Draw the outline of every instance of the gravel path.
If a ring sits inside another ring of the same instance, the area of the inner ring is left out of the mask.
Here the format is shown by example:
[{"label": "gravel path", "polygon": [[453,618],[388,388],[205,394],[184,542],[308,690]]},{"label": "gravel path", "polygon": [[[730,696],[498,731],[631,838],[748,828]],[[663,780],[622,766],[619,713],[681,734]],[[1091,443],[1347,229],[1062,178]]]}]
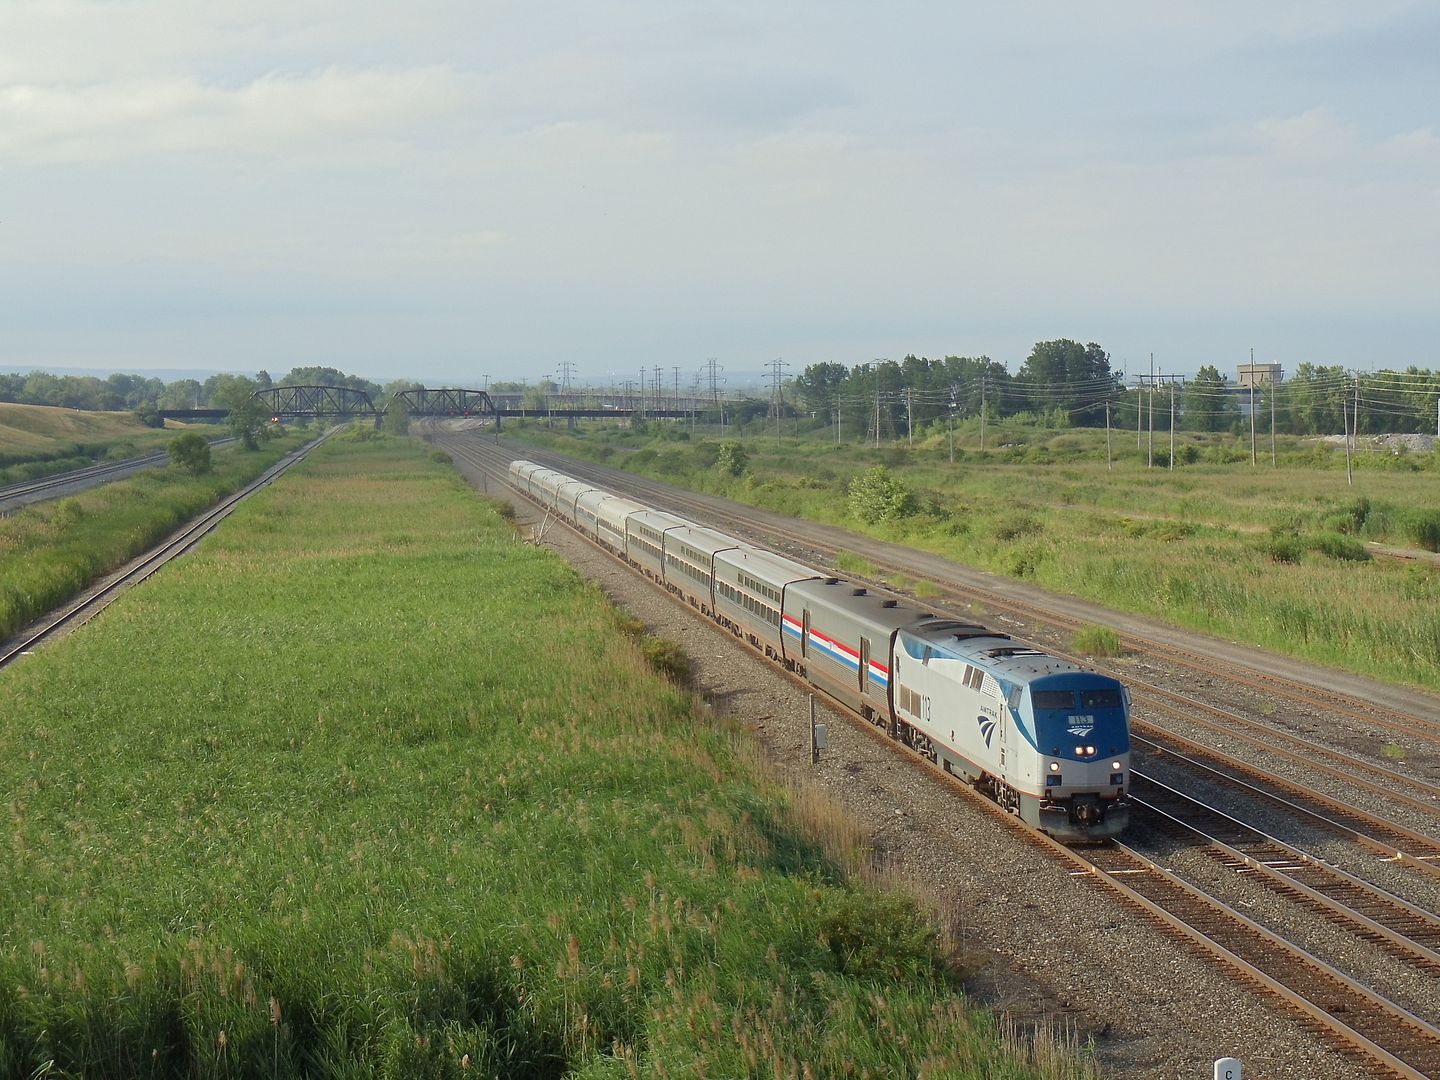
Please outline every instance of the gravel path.
[{"label": "gravel path", "polygon": [[[1178,947],[1086,877],[1070,874],[1024,844],[1011,829],[938,782],[846,719],[820,708],[830,732],[830,746],[819,766],[811,766],[808,744],[809,705],[805,692],[724,634],[686,611],[653,586],[563,527],[550,527],[543,541],[659,635],[680,643],[695,662],[697,688],[709,704],[753,729],[779,770],[799,784],[816,784],[867,824],[876,851],[883,853],[896,876],[939,903],[975,971],[967,984],[971,996],[1020,1022],[1072,1028],[1092,1044],[1106,1076],[1131,1080],[1189,1080],[1210,1076],[1214,1059],[1234,1055],[1244,1063],[1246,1079],[1309,1080],[1320,1077],[1348,1080],[1374,1075],[1319,1043],[1296,1024],[1229,980],[1217,966]],[[456,458],[456,466],[473,485],[497,497],[510,497],[508,490]],[[536,519],[533,505],[513,496],[522,527]]]}]

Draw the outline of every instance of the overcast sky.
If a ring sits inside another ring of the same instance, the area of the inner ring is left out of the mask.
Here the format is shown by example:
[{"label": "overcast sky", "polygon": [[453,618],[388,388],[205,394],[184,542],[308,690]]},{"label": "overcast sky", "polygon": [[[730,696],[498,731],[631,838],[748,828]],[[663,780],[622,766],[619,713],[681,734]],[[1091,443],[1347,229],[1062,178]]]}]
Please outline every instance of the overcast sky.
[{"label": "overcast sky", "polygon": [[439,385],[556,374],[567,360],[579,382],[621,381],[658,364],[688,380],[711,356],[737,374],[782,358],[793,375],[815,361],[987,354],[1017,370],[1034,341],[1062,337],[1101,343],[1118,369],[1179,371],[1257,361],[1440,368],[1440,4],[1380,0],[943,3],[393,0],[0,0],[0,365],[281,372],[307,362]]}]

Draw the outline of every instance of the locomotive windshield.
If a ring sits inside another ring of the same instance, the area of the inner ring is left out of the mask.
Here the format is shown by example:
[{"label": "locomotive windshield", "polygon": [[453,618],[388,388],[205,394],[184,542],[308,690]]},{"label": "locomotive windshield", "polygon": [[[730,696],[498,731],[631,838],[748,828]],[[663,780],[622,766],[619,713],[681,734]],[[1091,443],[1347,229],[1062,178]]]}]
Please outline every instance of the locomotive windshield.
[{"label": "locomotive windshield", "polygon": [[1125,695],[1123,689],[1112,680],[1087,673],[1083,675],[1055,676],[1046,679],[1044,688],[1032,684],[1029,689],[1029,703],[1034,725],[1037,748],[1060,757],[1086,759],[1102,754],[1120,753],[1129,749]]}]

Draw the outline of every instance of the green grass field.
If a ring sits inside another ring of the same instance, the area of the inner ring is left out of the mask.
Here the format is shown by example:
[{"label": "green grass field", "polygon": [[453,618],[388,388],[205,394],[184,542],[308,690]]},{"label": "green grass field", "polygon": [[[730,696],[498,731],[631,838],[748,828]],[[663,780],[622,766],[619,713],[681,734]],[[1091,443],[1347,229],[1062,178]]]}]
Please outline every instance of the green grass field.
[{"label": "green grass field", "polygon": [[17,1076],[633,1077],[1090,1077],[1094,1066],[1044,1039],[1025,1047],[964,1003],[937,935],[912,902],[846,883],[859,853],[832,822],[828,843],[808,836],[785,794],[759,772],[749,738],[701,718],[687,693],[657,675],[602,594],[545,551],[517,540],[506,522],[414,443],[394,440],[334,441],[238,511],[201,548],[113,605],[100,619],[0,676],[0,789],[6,793],[0,901],[0,1075]]},{"label": "green grass field", "polygon": [[[1248,450],[1229,437],[1188,438],[1198,461],[1172,470],[1146,468],[1133,432],[1115,435],[1115,467],[1106,468],[1104,431],[990,433],[989,450],[980,452],[973,429],[963,433],[953,466],[944,435],[918,440],[916,446],[839,446],[820,438],[744,438],[749,468],[737,477],[716,468],[720,443],[711,439],[679,439],[656,423],[645,436],[614,430],[572,436],[531,423],[508,436],[778,511],[850,528],[1107,605],[1364,674],[1440,690],[1440,571],[1426,555],[1440,548],[1440,492],[1432,455],[1368,454],[1356,461],[1354,485],[1347,482],[1343,454],[1286,440],[1278,468],[1251,465]],[[915,493],[915,513],[866,525],[849,511],[849,484],[877,464]],[[1423,557],[1406,561],[1372,558],[1368,542],[1414,549]]]}]

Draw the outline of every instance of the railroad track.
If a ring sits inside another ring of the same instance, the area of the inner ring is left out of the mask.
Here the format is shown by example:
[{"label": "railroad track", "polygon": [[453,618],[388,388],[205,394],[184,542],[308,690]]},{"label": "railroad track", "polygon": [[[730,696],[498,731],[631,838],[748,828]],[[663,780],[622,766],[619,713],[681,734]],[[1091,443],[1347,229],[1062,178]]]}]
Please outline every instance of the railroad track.
[{"label": "railroad track", "polygon": [[51,639],[96,615],[126,589],[142,581],[189,548],[213,528],[247,498],[268,484],[296,463],[332,434],[333,430],[283,458],[255,480],[177,530],[159,546],[140,556],[97,588],[46,617],[42,622],[22,632],[17,638],[0,645],[0,668],[7,666]]},{"label": "railroad track", "polygon": [[[1018,825],[1017,834],[1091,874],[1171,935],[1217,961],[1313,1031],[1397,1077],[1440,1076],[1440,1029],[1171,873],[1127,843],[1091,849],[1069,849]],[[1440,918],[1355,876],[1347,874],[1142,774],[1142,832],[1151,837],[1183,838],[1188,847],[1238,872],[1252,875],[1274,893],[1342,927],[1359,939],[1426,974],[1440,972]],[[445,440],[446,448],[489,471],[503,485],[511,455],[497,448]],[[912,753],[906,757],[927,775],[968,793],[966,786],[934,772]],[[853,714],[849,718],[878,740],[891,741],[872,724]],[[1338,832],[1346,830],[1321,811],[1300,810]],[[994,804],[970,792],[988,812],[1004,815]],[[1366,825],[1377,830],[1390,824],[1376,819]],[[1173,749],[1155,746],[1153,752],[1174,755]],[[604,482],[613,489],[618,487],[608,475]]]},{"label": "railroad track", "polygon": [[[1100,881],[1133,906],[1140,906],[1166,934],[1197,947],[1320,1036],[1396,1076],[1419,1080],[1440,1076],[1440,1029],[1391,1001],[1173,875],[1139,851],[1118,842],[1107,848],[1081,852],[1063,849],[1062,853],[1090,869]],[[1046,846],[1058,846],[1044,837]]]},{"label": "railroad track", "polygon": [[1136,782],[1132,790],[1136,798],[1126,839],[1143,832],[1151,842],[1184,843],[1190,849],[1235,872],[1252,875],[1267,888],[1338,923],[1356,935],[1375,944],[1426,976],[1440,976],[1440,917],[1291,846],[1134,769]]},{"label": "railroad track", "polygon": [[[31,503],[40,501],[78,483],[88,486],[123,477],[147,468],[159,467],[168,464],[170,459],[166,451],[118,461],[101,463],[30,481],[26,481],[0,487],[0,514],[12,513]],[[222,446],[235,441],[233,437],[208,440],[212,448]]]}]

